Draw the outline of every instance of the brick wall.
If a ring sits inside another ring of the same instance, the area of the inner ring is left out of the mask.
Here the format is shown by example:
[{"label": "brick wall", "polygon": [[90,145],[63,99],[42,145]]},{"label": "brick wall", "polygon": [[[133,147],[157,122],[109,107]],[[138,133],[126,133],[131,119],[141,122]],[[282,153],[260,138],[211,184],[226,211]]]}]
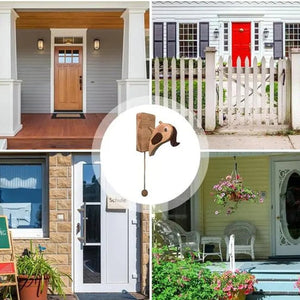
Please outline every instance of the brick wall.
[{"label": "brick wall", "polygon": [[[71,205],[71,180],[72,176],[71,172],[72,156],[69,154],[58,154],[49,154],[49,238],[39,239],[33,239],[33,245],[41,244],[41,245],[46,247],[45,256],[58,270],[71,274],[71,266],[72,262],[71,249],[71,244],[72,240],[71,233],[71,222],[72,218]],[[24,248],[29,248],[30,244],[30,239],[14,239],[15,254],[19,255],[23,252]],[[64,281],[67,287],[65,290],[66,294],[71,292],[71,282],[68,278],[64,278]]]}]

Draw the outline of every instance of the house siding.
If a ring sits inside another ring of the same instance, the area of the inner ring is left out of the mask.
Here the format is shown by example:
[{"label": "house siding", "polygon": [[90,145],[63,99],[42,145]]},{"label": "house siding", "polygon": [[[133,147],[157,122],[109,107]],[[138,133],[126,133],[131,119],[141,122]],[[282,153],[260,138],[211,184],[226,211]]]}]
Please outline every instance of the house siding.
[{"label": "house siding", "polygon": [[[50,113],[50,85],[51,55],[50,36],[51,38],[50,30],[17,29],[17,57],[18,79],[22,80],[21,91],[21,113]],[[42,51],[37,50],[37,41],[40,37],[44,40],[45,49]]]},{"label": "house siding", "polygon": [[[122,30],[95,30],[87,30],[87,113],[107,113],[117,106],[117,84],[116,80],[121,79],[122,65]],[[17,49],[18,79],[22,80],[21,99],[21,109],[22,113],[51,113],[51,94],[50,90],[51,86],[51,30],[17,29]],[[44,39],[45,48],[42,52],[37,49],[37,41],[40,37]],[[92,46],[94,38],[99,38],[101,43],[99,51],[95,51]]]},{"label": "house siding", "polygon": [[[252,58],[256,56],[259,62],[263,56],[268,60],[273,56],[273,48],[265,48],[264,43],[273,43],[273,22],[294,23],[299,23],[300,2],[296,1],[292,3],[288,3],[281,1],[273,2],[269,1],[257,1],[252,3],[241,1],[191,1],[187,2],[181,1],[153,1],[152,8],[152,22],[163,22],[164,26],[168,22],[175,22],[180,23],[191,22],[195,23],[204,22],[209,22],[209,29],[210,47],[216,47],[217,55],[222,55],[227,62],[231,49],[231,30],[229,30],[229,52],[223,52],[223,22],[252,22],[252,40],[251,44],[252,48]],[[254,51],[254,22],[260,22],[260,47],[259,51]],[[217,27],[220,33],[218,40],[214,37],[213,32]],[[263,38],[263,31],[266,27],[269,31],[268,39]],[[166,55],[165,42],[164,44],[164,57]]]},{"label": "house siding", "polygon": [[[254,224],[256,228],[255,255],[255,259],[264,259],[271,255],[271,202],[270,177],[270,158],[265,156],[255,157],[237,157],[238,166],[238,170],[244,181],[246,186],[250,187],[257,191],[262,191],[266,192],[266,197],[263,204],[249,204],[245,203],[241,204],[236,212],[229,216],[225,214],[214,215],[216,210],[220,210],[220,206],[216,205],[211,194],[212,188],[219,180],[232,172],[233,168],[233,157],[211,158],[207,174],[201,188],[200,201],[203,201],[203,211],[202,215],[203,223],[202,235],[223,237],[224,228],[229,224],[235,221],[248,221]],[[224,258],[226,253],[225,243],[223,239],[222,249]]]},{"label": "house siding", "polygon": [[[113,108],[117,106],[117,80],[121,79],[122,65],[122,45],[123,35],[122,30],[99,30],[93,29],[87,32],[87,113],[98,112],[105,113],[110,112]],[[95,51],[92,46],[95,38],[100,39],[100,51]]]}]

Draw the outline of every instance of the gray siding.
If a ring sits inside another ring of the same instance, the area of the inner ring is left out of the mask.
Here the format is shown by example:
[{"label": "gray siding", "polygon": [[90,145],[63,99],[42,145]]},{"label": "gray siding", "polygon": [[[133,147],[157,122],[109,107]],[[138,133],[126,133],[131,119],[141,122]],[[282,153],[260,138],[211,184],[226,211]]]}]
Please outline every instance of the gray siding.
[{"label": "gray siding", "polygon": [[[21,109],[22,113],[50,113],[50,66],[51,62],[50,39],[50,30],[17,29],[17,55],[18,79],[22,80],[21,91]],[[42,51],[37,50],[37,41],[40,37],[44,40],[45,49]]]},{"label": "gray siding", "polygon": [[[122,61],[122,44],[123,37],[122,30],[98,30],[94,29],[92,30],[88,30],[87,35],[87,113],[99,112],[103,112],[103,113],[111,111],[117,104],[117,80],[121,79]],[[100,40],[100,50],[96,52],[93,48],[93,41],[96,37]]]}]

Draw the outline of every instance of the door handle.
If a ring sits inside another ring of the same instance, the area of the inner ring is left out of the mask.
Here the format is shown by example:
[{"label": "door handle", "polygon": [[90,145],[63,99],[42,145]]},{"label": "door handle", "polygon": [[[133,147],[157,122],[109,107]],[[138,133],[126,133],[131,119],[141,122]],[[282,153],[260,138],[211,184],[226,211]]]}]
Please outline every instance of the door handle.
[{"label": "door handle", "polygon": [[87,221],[86,212],[86,203],[84,203],[78,210],[78,211],[81,215],[81,222],[83,223],[77,223],[76,229],[76,233],[77,235],[80,231],[81,233],[80,237],[78,237],[78,239],[85,247],[86,243],[86,219]]},{"label": "door handle", "polygon": [[82,76],[79,76],[79,82],[80,90],[82,90]]}]

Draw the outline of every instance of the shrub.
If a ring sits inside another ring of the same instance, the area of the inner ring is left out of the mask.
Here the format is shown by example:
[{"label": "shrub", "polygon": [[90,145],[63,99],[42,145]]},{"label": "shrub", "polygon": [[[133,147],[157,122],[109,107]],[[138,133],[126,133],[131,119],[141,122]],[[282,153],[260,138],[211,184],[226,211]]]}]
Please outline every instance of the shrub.
[{"label": "shrub", "polygon": [[153,291],[152,298],[154,300],[174,300],[178,299],[187,300],[217,300],[223,293],[222,291],[214,290],[212,285],[214,277],[214,274],[207,268],[205,264],[202,264],[196,261],[191,257],[190,258],[180,259],[170,255],[170,250],[165,247],[159,249],[155,247],[153,249],[152,276],[152,287]]}]

